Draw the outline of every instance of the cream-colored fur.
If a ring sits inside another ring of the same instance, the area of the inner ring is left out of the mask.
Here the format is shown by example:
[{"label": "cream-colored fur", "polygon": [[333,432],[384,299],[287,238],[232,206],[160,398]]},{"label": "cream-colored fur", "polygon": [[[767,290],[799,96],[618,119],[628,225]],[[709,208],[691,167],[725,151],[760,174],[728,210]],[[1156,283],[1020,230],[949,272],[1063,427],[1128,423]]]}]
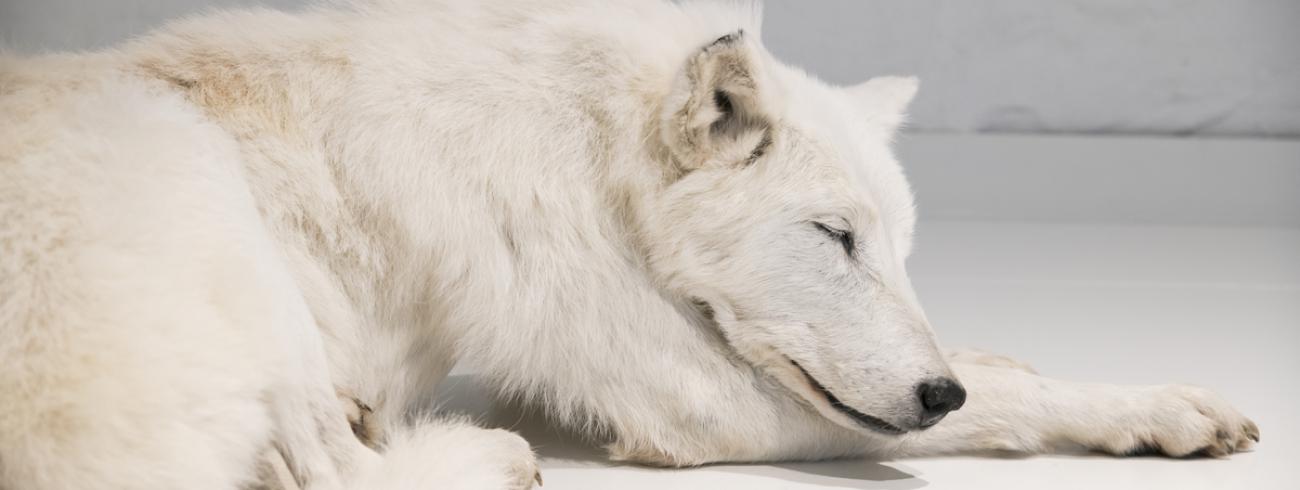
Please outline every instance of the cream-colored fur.
[{"label": "cream-colored fur", "polygon": [[[1258,430],[1215,395],[1193,388],[1080,385],[1039,378],[1015,362],[980,354],[943,357],[904,272],[914,221],[910,191],[888,143],[917,87],[911,78],[882,77],[848,88],[832,87],[774,60],[759,44],[755,8],[645,1],[475,2],[446,0],[372,3],[289,14],[267,11],[216,13],[179,23],[110,51],[0,60],[0,489],[235,488],[255,482],[265,453],[302,488],[519,488],[531,486],[537,469],[531,452],[519,436],[453,421],[429,421],[417,409],[454,363],[471,363],[503,394],[539,404],[561,424],[606,435],[611,457],[661,465],[915,454],[990,449],[1038,451],[1073,443],[1120,454],[1148,448],[1179,456],[1203,449],[1217,455],[1245,447]],[[971,394],[966,406],[932,429],[919,430],[918,382],[955,375]],[[845,405],[909,433],[889,436],[860,426],[815,387],[813,378]]]}]

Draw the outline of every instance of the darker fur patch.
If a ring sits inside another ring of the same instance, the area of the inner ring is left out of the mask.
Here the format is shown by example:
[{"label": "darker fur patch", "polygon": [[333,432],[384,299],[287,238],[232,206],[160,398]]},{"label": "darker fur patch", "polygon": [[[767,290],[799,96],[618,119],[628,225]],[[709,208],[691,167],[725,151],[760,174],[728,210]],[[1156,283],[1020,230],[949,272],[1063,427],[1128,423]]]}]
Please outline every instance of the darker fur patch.
[{"label": "darker fur patch", "polygon": [[705,301],[697,298],[692,300],[693,307],[706,319],[710,322],[715,322],[715,312],[712,306]]},{"label": "darker fur patch", "polygon": [[1164,455],[1164,450],[1156,441],[1143,441],[1132,448],[1124,452],[1124,456],[1149,456]]},{"label": "darker fur patch", "polygon": [[751,152],[744,163],[745,166],[751,165],[756,161],[763,156],[772,144],[771,132],[770,128],[765,128],[763,136],[759,143]]},{"label": "darker fur patch", "polygon": [[517,263],[520,259],[520,250],[513,233],[509,227],[502,227],[502,235],[505,246],[511,257]]},{"label": "darker fur patch", "polygon": [[715,40],[706,47],[706,49],[716,46],[732,44],[738,41],[744,36],[744,29],[738,29],[737,31],[720,37]]},{"label": "darker fur patch", "polygon": [[373,413],[373,408],[357,399],[352,399],[358,408],[359,415],[356,421],[349,420],[349,424],[354,436],[368,446],[373,448],[376,447],[374,439],[375,434],[371,434],[368,428],[367,420]]},{"label": "darker fur patch", "polygon": [[734,113],[734,106],[729,96],[723,90],[715,90],[713,93],[713,100],[716,107],[722,115],[720,119],[732,116]]}]

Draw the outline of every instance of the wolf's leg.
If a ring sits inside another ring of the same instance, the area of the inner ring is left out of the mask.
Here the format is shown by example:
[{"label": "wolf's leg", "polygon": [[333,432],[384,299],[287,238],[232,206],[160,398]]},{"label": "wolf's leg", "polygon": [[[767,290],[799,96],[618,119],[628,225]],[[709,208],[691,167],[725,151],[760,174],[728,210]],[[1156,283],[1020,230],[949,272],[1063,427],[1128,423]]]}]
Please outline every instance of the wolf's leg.
[{"label": "wolf's leg", "polygon": [[980,350],[967,348],[963,349],[949,350],[945,352],[946,360],[950,363],[961,363],[983,365],[1015,369],[1033,374],[1037,374],[1036,370],[1026,363],[1013,359],[1009,357]]},{"label": "wolf's leg", "polygon": [[339,489],[341,472],[365,459],[368,451],[352,436],[329,382],[318,333],[281,253],[267,232],[244,178],[238,145],[184,101],[128,79],[105,79],[63,95],[51,94],[23,125],[28,142],[11,145],[24,153],[0,156],[0,280],[0,489],[82,488],[193,489],[231,490],[252,483],[260,456],[275,443],[305,490]]},{"label": "wolf's leg", "polygon": [[[335,347],[330,352],[354,352],[331,360],[339,371],[363,374],[347,378],[336,394],[356,438],[377,449],[381,459],[361,472],[353,481],[352,488],[370,490],[430,488],[458,490],[511,490],[531,488],[540,478],[535,457],[528,443],[517,434],[504,430],[479,428],[462,419],[426,420],[417,415],[428,408],[423,390],[436,385],[451,367],[454,353],[436,340],[403,338],[381,339],[370,337],[371,343]],[[347,364],[347,359],[363,359],[366,352],[405,353],[403,349],[391,350],[392,344],[405,340],[409,343],[426,342],[416,355],[399,355],[400,363],[393,364],[372,360],[364,371]]]},{"label": "wolf's leg", "polygon": [[259,253],[246,241],[245,216],[257,217],[251,202],[239,200],[235,150],[191,109],[128,81],[103,80],[85,84],[85,96],[42,98],[41,109],[19,124],[25,130],[12,134],[30,139],[1,146],[23,152],[0,155],[0,370],[0,489],[197,489],[232,490],[251,481],[258,456],[267,446],[274,431],[266,401],[279,371],[267,339],[266,301],[247,259]]},{"label": "wolf's leg", "polygon": [[542,481],[535,457],[527,441],[516,434],[505,430],[480,428],[460,420],[421,422],[413,426],[390,430],[388,445],[381,450],[383,457],[381,462],[364,473],[352,487],[359,489],[400,489],[433,488],[452,490],[525,490]]},{"label": "wolf's leg", "polygon": [[[196,310],[197,318],[173,317],[178,323],[154,321],[168,319],[154,315],[138,315],[134,324],[98,315],[106,312],[86,309],[53,313],[57,310],[77,308],[68,303],[37,306],[48,313],[16,325],[1,317],[5,332],[0,341],[0,358],[4,359],[0,385],[0,488],[33,490],[82,488],[195,489],[232,490],[251,481],[257,454],[268,444],[273,427],[262,398],[268,388],[256,363],[240,362],[246,352],[215,317]],[[146,312],[157,305],[136,303],[122,306]]]},{"label": "wolf's leg", "polygon": [[[276,339],[281,351],[293,353],[282,360],[283,383],[276,385],[268,397],[271,413],[276,424],[276,454],[282,458],[296,485],[305,490],[332,490],[338,488],[361,488],[352,483],[378,464],[380,457],[355,436],[344,406],[340,404],[331,381],[320,336],[300,296],[295,292],[281,298],[280,302],[290,313],[277,322]],[[276,279],[287,281],[289,277],[285,274]]]},{"label": "wolf's leg", "polygon": [[[195,489],[232,490],[251,482],[258,454],[269,445],[274,421],[266,405],[279,370],[265,332],[272,327],[261,313],[261,293],[234,247],[181,246],[163,229],[126,237],[79,236],[87,227],[54,231],[16,228],[0,231],[0,452],[0,489]],[[142,226],[121,218],[112,225],[131,232]],[[58,242],[40,242],[40,233],[60,233]]]},{"label": "wolf's leg", "polygon": [[438,386],[455,364],[456,356],[453,342],[440,336],[438,332],[430,334],[427,327],[398,324],[365,332],[362,327],[332,325],[322,336],[326,341],[331,374],[338,400],[356,437],[370,447],[377,448],[385,446],[389,429],[399,430],[434,405],[434,395]]},{"label": "wolf's leg", "polygon": [[1075,446],[1121,455],[1156,453],[1177,457],[1198,454],[1218,456],[1249,448],[1259,437],[1259,429],[1216,394],[1204,389],[1182,385],[1128,386],[1066,382],[1043,377],[1016,369],[957,361],[951,365],[969,394],[965,405],[929,430],[905,436],[894,455],[917,455],[988,450],[1038,452]]}]

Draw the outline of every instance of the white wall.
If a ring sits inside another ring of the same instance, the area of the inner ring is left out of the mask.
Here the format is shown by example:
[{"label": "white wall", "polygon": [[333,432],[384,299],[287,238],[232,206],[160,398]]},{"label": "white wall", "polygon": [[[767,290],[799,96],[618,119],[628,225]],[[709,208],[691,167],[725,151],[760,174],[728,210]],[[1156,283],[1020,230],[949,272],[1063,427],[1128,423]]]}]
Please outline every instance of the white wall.
[{"label": "white wall", "polygon": [[771,50],[832,82],[851,83],[879,73],[915,73],[922,78],[922,93],[913,109],[913,128],[926,130],[965,131],[1131,133],[1300,136],[1300,0],[821,0],[809,2],[768,1],[764,36]]},{"label": "white wall", "polygon": [[155,27],[168,20],[214,8],[229,8],[258,5],[283,9],[292,9],[314,3],[310,0],[0,0],[0,42],[21,53],[33,53],[45,51],[91,49],[107,46]]},{"label": "white wall", "polygon": [[[1139,133],[1300,137],[1300,0],[768,0],[764,37],[774,53],[833,82],[850,83],[881,73],[911,73],[921,75],[924,89],[913,110],[912,129],[926,131]],[[99,47],[145,30],[167,19],[213,6],[260,4],[290,8],[305,4],[307,0],[0,0],[0,39],[21,51]]]},{"label": "white wall", "polygon": [[897,151],[915,191],[922,220],[952,220],[1216,226],[1282,227],[1300,228],[1300,140],[1225,138],[1187,138],[1114,136],[908,133],[899,139]]}]

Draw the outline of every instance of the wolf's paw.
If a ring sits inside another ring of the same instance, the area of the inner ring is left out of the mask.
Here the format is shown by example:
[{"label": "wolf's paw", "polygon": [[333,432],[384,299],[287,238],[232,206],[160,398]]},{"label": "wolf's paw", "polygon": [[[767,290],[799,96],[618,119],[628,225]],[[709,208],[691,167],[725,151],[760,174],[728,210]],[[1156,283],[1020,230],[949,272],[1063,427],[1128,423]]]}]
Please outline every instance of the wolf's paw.
[{"label": "wolf's paw", "polygon": [[526,440],[515,433],[501,429],[492,429],[493,437],[501,438],[497,443],[504,451],[502,455],[506,456],[505,465],[507,488],[525,490],[534,488],[534,484],[542,486],[542,478],[539,465],[535,454]]},{"label": "wolf's paw", "polygon": [[462,422],[452,422],[418,427],[394,433],[390,445],[382,452],[383,460],[356,488],[434,488],[446,490],[526,490],[542,483],[536,457],[527,441],[515,433],[500,429],[484,429]]},{"label": "wolf's paw", "polygon": [[1135,404],[1119,422],[1119,428],[1104,441],[1099,449],[1119,455],[1161,454],[1176,457],[1199,456],[1222,457],[1236,452],[1250,449],[1261,436],[1256,424],[1242,415],[1218,394],[1202,388],[1180,385],[1169,385],[1154,388],[1134,399]]},{"label": "wolf's paw", "polygon": [[378,448],[385,439],[383,431],[383,425],[378,421],[372,408],[355,397],[339,392],[337,396],[350,425],[353,433],[361,442],[372,449]]},{"label": "wolf's paw", "polygon": [[485,475],[493,475],[494,484],[487,486],[472,485],[465,487],[511,490],[526,490],[542,483],[539,467],[535,454],[526,440],[517,434],[503,429],[490,429],[472,428],[473,450],[475,458],[464,462],[463,470],[467,472],[479,472]]}]

